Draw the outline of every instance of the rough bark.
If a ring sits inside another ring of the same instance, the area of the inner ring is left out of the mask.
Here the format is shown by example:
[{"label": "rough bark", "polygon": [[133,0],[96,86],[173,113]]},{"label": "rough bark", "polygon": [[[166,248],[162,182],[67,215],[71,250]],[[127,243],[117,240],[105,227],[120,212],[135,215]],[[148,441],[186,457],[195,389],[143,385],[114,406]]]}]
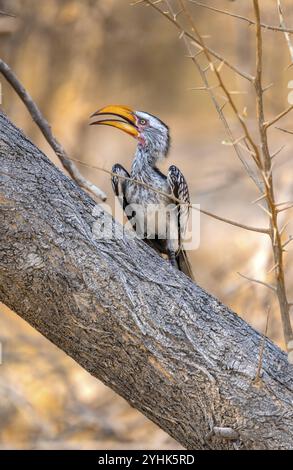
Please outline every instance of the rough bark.
[{"label": "rough bark", "polygon": [[97,239],[93,234],[94,223],[97,227],[109,217],[92,199],[54,166],[5,116],[0,114],[0,223],[1,245],[0,268],[0,300],[12,309],[88,371],[113,389],[187,448],[198,449],[293,449],[293,371],[285,355],[268,339],[265,343],[261,386],[254,382],[257,367],[261,336],[238,316],[171,266],[141,241],[133,239],[126,232],[121,239]]}]

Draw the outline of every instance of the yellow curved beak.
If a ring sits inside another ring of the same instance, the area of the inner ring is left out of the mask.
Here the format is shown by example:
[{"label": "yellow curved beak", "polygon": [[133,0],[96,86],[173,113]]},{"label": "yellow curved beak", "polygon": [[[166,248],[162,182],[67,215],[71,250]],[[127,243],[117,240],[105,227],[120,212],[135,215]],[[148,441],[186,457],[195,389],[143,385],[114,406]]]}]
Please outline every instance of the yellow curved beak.
[{"label": "yellow curved beak", "polygon": [[126,106],[122,105],[110,105],[100,109],[94,113],[91,117],[108,115],[112,115],[121,119],[103,119],[90,123],[90,125],[106,125],[118,128],[119,129],[136,138],[140,137],[139,136],[139,132],[136,126],[136,121],[134,111],[130,108]]}]

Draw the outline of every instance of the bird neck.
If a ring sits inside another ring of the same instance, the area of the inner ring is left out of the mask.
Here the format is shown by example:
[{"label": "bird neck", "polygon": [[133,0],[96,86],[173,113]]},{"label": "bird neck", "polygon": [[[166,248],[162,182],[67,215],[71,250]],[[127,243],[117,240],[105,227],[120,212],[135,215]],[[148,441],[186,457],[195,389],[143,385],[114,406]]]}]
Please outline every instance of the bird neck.
[{"label": "bird neck", "polygon": [[131,176],[138,176],[151,173],[160,157],[160,153],[156,150],[148,146],[138,145],[135,154],[132,164],[131,171]]}]

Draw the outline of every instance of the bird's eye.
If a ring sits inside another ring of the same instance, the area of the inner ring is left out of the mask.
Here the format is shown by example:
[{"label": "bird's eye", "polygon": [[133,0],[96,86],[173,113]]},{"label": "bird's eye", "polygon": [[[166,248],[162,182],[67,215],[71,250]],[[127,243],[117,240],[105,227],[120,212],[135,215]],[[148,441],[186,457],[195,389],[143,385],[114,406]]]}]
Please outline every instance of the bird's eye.
[{"label": "bird's eye", "polygon": [[143,119],[139,119],[139,121],[138,121],[140,125],[146,125],[147,121],[146,120],[142,118]]}]

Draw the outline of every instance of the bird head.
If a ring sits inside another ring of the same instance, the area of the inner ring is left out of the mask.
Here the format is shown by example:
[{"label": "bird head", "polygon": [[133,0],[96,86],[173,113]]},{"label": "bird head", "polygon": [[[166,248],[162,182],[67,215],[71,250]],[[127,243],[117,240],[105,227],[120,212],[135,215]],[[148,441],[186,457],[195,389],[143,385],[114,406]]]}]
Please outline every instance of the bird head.
[{"label": "bird head", "polygon": [[169,128],[160,119],[148,113],[140,111],[135,111],[126,106],[120,105],[110,105],[100,109],[90,117],[101,117],[108,116],[110,117],[100,119],[91,123],[91,125],[106,125],[118,128],[137,139],[139,146],[148,148],[148,150],[162,155],[166,157],[170,146]]}]

